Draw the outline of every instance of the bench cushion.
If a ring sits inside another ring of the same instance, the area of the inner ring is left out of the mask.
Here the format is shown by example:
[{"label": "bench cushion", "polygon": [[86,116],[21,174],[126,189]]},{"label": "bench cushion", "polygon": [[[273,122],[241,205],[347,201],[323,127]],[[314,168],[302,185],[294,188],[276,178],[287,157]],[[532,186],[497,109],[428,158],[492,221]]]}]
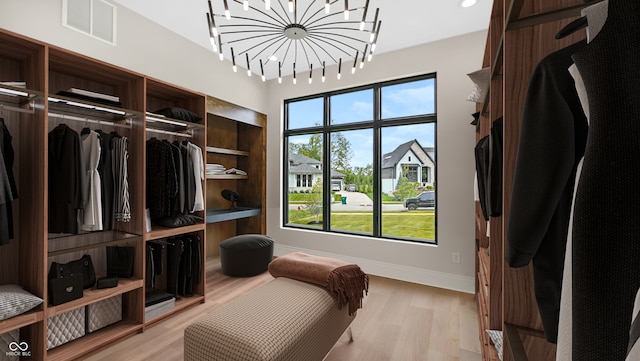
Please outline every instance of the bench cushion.
[{"label": "bench cushion", "polygon": [[229,303],[186,328],[184,340],[184,361],[214,360],[227,361],[304,361],[322,360],[328,353],[356,316],[349,316],[347,307],[338,310],[333,299],[325,289],[315,285],[286,278],[277,278]]}]

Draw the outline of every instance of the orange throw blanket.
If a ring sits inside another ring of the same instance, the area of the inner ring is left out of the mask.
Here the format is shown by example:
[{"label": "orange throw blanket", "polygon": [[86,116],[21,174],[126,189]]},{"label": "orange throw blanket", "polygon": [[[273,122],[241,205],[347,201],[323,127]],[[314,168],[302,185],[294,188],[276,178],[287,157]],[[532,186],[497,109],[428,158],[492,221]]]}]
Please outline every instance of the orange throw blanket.
[{"label": "orange throw blanket", "polygon": [[352,264],[336,259],[311,255],[299,252],[294,252],[278,257],[269,264],[268,269],[273,277],[285,277],[316,284],[326,288],[335,300],[338,310],[348,303],[350,315],[354,314],[362,305],[362,299],[368,291],[368,276],[356,264]]}]

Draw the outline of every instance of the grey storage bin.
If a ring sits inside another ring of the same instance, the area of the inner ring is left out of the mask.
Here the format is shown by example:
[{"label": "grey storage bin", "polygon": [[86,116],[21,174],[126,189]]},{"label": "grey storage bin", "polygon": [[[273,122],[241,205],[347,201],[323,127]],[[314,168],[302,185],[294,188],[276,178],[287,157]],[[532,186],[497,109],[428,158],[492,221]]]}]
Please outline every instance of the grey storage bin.
[{"label": "grey storage bin", "polygon": [[88,333],[90,333],[117,322],[122,320],[122,295],[118,295],[86,306],[86,328]]},{"label": "grey storage bin", "polygon": [[81,307],[49,318],[47,324],[47,349],[51,349],[81,337],[85,335],[85,307]]}]

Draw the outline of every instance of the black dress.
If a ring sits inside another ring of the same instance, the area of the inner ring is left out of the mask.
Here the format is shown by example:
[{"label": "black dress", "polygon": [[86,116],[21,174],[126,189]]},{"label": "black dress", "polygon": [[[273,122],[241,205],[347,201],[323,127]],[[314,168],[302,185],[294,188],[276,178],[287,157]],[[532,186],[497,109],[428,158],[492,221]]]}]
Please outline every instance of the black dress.
[{"label": "black dress", "polygon": [[610,0],[607,20],[601,32],[584,48],[575,53],[573,58],[583,80],[589,103],[590,124],[582,170],[576,192],[573,229],[573,298],[573,360],[624,360],[626,355],[632,311],[636,292],[640,286],[640,167],[638,163],[640,156],[640,60],[640,2],[633,0]]}]

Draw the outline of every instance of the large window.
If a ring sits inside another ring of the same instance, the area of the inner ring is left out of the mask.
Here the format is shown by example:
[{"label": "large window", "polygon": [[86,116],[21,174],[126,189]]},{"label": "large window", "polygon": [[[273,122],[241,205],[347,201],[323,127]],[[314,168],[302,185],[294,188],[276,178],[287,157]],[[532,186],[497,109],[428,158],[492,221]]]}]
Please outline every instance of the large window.
[{"label": "large window", "polygon": [[426,75],[285,101],[285,121],[284,140],[287,151],[284,155],[284,226],[420,242],[436,243],[436,80],[435,74]]}]

